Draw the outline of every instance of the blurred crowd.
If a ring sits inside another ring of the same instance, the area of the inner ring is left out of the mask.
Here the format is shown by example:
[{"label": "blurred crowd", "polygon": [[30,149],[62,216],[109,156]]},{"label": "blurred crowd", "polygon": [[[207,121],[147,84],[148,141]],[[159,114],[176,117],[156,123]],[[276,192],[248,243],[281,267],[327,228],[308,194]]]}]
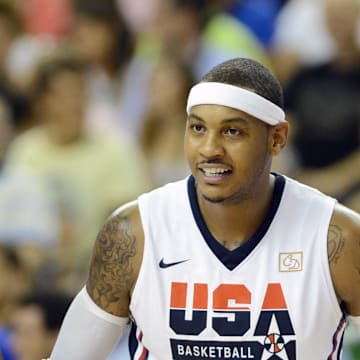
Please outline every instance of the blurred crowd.
[{"label": "blurred crowd", "polygon": [[[286,114],[291,126],[291,135],[286,151],[274,161],[273,168],[317,188],[360,212],[360,2],[356,0],[22,0],[0,0],[0,359],[9,360],[37,360],[48,356],[67,307],[86,279],[93,243],[103,221],[118,207],[143,192],[186,176],[189,172],[183,153],[183,133],[185,125],[185,104],[189,88],[217,63],[237,56],[253,58],[271,68],[283,85]],[[360,342],[350,330],[345,343],[345,359],[360,359]],[[122,359],[120,351],[112,359]]]}]

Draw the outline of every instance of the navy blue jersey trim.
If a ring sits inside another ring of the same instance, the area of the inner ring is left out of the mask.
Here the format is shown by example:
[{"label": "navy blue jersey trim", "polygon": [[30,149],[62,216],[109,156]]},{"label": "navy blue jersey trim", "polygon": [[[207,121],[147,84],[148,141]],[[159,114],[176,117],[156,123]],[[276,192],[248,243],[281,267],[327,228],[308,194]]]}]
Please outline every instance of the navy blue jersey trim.
[{"label": "navy blue jersey trim", "polygon": [[133,323],[132,322],[128,341],[128,346],[131,360],[132,359],[134,359],[135,354],[138,347],[138,341],[136,337],[136,332],[137,328],[135,324]]},{"label": "navy blue jersey trim", "polygon": [[274,174],[276,178],[273,196],[270,208],[266,217],[263,222],[255,233],[250,239],[234,250],[229,250],[222,246],[212,235],[206,225],[201,213],[197,199],[195,181],[194,177],[190,176],[188,180],[188,195],[193,215],[197,225],[204,239],[214,254],[223,264],[226,267],[230,270],[232,270],[236,267],[245,259],[261,240],[267,231],[278,209],[282,196],[285,184],[285,180],[284,176],[278,174]]}]

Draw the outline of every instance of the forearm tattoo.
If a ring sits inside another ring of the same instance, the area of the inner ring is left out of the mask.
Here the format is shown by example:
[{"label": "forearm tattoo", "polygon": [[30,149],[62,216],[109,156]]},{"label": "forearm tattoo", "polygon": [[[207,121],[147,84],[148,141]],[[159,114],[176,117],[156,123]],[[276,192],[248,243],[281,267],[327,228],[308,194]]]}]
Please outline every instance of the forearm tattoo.
[{"label": "forearm tattoo", "polygon": [[118,215],[108,221],[100,232],[97,238],[91,264],[87,287],[90,297],[102,308],[111,310],[111,305],[116,305],[122,297],[127,296],[133,280],[133,269],[131,260],[135,255],[136,251],[135,244],[136,239],[130,228],[129,222],[127,216]]},{"label": "forearm tattoo", "polygon": [[342,230],[339,226],[335,225],[330,225],[328,235],[328,253],[329,263],[331,264],[335,264],[337,263],[339,259],[345,243],[345,240],[343,236]]}]

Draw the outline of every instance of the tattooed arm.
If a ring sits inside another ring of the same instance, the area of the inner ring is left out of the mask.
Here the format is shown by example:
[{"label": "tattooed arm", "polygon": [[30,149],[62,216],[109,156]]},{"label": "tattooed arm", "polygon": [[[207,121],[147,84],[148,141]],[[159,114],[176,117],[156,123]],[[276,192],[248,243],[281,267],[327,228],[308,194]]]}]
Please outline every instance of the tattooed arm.
[{"label": "tattooed arm", "polygon": [[332,278],[339,301],[343,305],[346,312],[351,315],[356,316],[360,316],[360,215],[345,207],[337,204],[330,225],[328,235],[328,251],[329,261]]},{"label": "tattooed arm", "polygon": [[124,335],[128,326],[128,312],[130,295],[136,280],[142,259],[143,249],[143,233],[138,209],[136,203],[131,203],[120,209],[110,217],[98,235],[95,245],[86,289],[82,289],[74,299],[66,315],[51,355],[51,360],[99,360],[106,359],[118,342],[120,337]]},{"label": "tattooed arm", "polygon": [[114,315],[121,316],[128,316],[128,311],[131,292],[137,277],[142,259],[143,247],[143,234],[139,212],[136,203],[131,203],[123,208],[121,208],[110,217],[99,233],[95,244],[87,284],[87,291],[94,302],[102,309]]}]

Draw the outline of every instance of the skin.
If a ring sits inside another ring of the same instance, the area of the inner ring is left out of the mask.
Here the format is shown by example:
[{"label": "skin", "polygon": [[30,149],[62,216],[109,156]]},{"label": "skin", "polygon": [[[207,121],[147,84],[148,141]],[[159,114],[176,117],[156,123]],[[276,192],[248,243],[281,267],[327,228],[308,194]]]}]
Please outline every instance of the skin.
[{"label": "skin", "polygon": [[47,90],[40,99],[39,104],[40,115],[44,120],[45,126],[51,141],[59,145],[66,145],[78,141],[83,134],[84,128],[85,92],[85,85],[83,75],[74,71],[64,70],[51,77]]},{"label": "skin", "polygon": [[45,324],[44,315],[41,309],[36,305],[27,305],[14,310],[12,313],[13,340],[14,348],[19,360],[38,360],[49,355],[56,339],[57,331],[53,330],[47,329]]},{"label": "skin", "polygon": [[92,258],[87,286],[88,293],[95,303],[105,310],[114,315],[128,317],[128,313],[130,298],[140,267],[142,258],[144,236],[137,204],[134,202],[126,205],[113,214],[105,224],[103,228],[99,233],[96,241]]},{"label": "skin", "polygon": [[360,13],[360,7],[357,0],[324,0],[324,4],[326,24],[328,30],[331,36],[339,50],[340,56],[342,51],[350,52],[351,51],[357,51],[356,40],[356,33],[358,17]]},{"label": "skin", "polygon": [[[187,122],[184,145],[190,168],[196,180],[198,200],[203,217],[209,229],[217,240],[229,249],[234,249],[243,243],[254,233],[265,217],[270,204],[274,186],[274,177],[270,173],[272,157],[280,153],[286,144],[288,133],[288,123],[270,126],[240,111],[217,105],[200,105],[192,108]],[[132,290],[136,281],[142,259],[144,238],[138,207],[135,201],[120,209],[109,219],[99,234],[95,247],[87,289],[94,302],[107,311],[115,315],[127,317]],[[360,282],[360,215],[340,205],[336,205],[329,229],[328,238],[329,261],[331,274],[339,302],[351,316],[360,316],[360,287],[354,285]],[[226,176],[212,176],[205,172],[210,168],[227,170]],[[242,219],[234,218],[234,213],[243,213]]]}]

